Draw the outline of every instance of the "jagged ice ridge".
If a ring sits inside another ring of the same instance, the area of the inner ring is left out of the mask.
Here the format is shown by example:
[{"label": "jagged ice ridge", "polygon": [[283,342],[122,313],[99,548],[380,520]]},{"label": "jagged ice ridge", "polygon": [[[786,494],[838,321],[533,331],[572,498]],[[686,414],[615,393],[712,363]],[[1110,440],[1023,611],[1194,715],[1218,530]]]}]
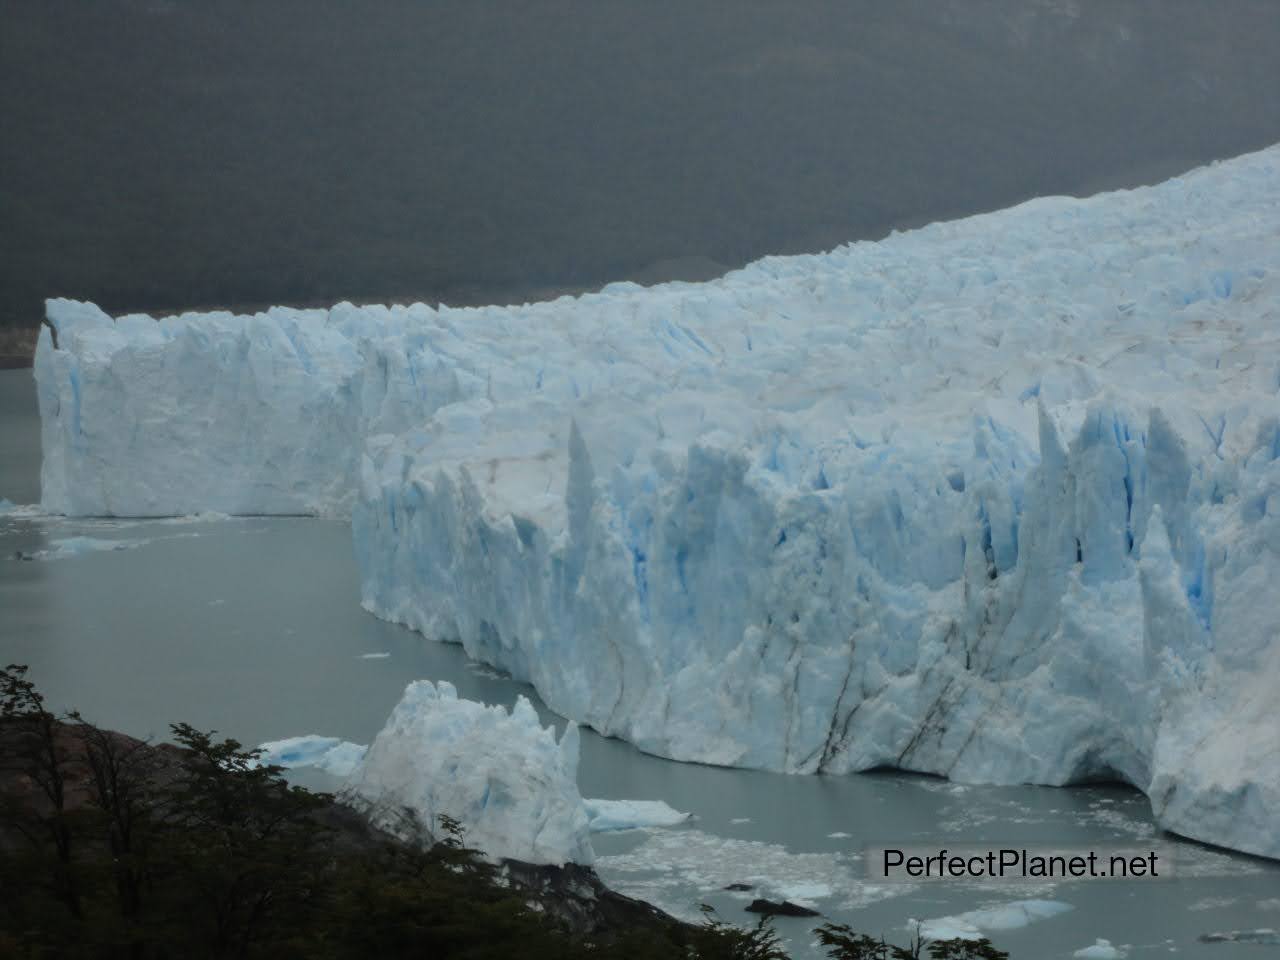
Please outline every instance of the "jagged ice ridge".
[{"label": "jagged ice ridge", "polygon": [[577,724],[570,723],[558,742],[551,727],[542,727],[530,702],[521,696],[512,710],[459,698],[452,684],[417,681],[409,685],[388,720],[351,773],[346,792],[366,804],[374,822],[391,831],[423,839],[441,837],[439,815],[447,815],[459,821],[465,830],[464,843],[496,859],[511,858],[533,863],[592,863],[594,856],[590,842],[588,815],[577,787],[579,736]]}]

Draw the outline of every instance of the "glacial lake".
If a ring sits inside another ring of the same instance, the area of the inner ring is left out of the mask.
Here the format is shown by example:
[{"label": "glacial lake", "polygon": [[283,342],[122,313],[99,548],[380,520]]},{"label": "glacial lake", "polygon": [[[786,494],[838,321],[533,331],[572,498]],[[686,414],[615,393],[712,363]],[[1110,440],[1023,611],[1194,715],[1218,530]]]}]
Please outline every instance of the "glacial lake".
[{"label": "glacial lake", "polygon": [[[595,835],[598,873],[614,888],[691,919],[709,902],[725,920],[751,923],[743,908],[751,895],[724,892],[730,882],[756,883],[761,894],[807,899],[829,919],[903,943],[909,919],[935,919],[1020,900],[1057,900],[1073,908],[1019,928],[987,932],[1015,960],[1063,959],[1105,937],[1131,957],[1280,957],[1280,947],[1197,941],[1202,933],[1280,927],[1280,865],[1159,835],[1142,794],[1116,785],[1069,788],[960,786],[933,778],[883,773],[838,777],[787,776],[670,762],[583,730],[580,780],[584,797],[662,800],[697,817],[684,828]],[[289,518],[155,521],[69,520],[16,512],[0,515],[0,659],[25,664],[55,708],[75,708],[102,725],[163,740],[171,721],[185,721],[250,743],[315,732],[367,744],[377,732],[408,682],[421,678],[453,682],[461,696],[510,706],[520,694],[530,698],[548,723],[565,721],[545,709],[531,688],[469,661],[459,647],[436,642],[363,612],[348,527],[340,522]],[[866,881],[861,857],[866,846],[1142,847],[1155,842],[1173,852],[1177,877],[1159,881],[886,884]],[[38,501],[39,426],[31,371],[0,371],[0,497],[19,505]],[[809,931],[820,921],[781,918],[776,924],[794,958],[821,956]],[[329,788],[334,783],[314,774],[300,780]]]}]

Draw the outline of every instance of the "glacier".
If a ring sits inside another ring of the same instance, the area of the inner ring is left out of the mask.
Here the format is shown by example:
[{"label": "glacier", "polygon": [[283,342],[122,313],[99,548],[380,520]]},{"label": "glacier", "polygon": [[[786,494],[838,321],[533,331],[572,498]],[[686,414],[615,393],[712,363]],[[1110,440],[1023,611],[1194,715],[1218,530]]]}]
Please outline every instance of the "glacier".
[{"label": "glacier", "polygon": [[1147,187],[1083,199],[1050,198],[809,256],[769,257],[706,284],[612,285],[595,294],[506,308],[356,307],[113,319],[91,304],[51,300],[35,358],[43,432],[42,507],[74,515],[350,514],[364,606],[531,683],[555,712],[663,757],[796,773],[840,773],[887,767],[944,775],[960,782],[1065,784],[1118,778],[1146,792],[1161,826],[1203,841],[1280,858],[1280,610],[1272,591],[1280,566],[1280,146]]}]

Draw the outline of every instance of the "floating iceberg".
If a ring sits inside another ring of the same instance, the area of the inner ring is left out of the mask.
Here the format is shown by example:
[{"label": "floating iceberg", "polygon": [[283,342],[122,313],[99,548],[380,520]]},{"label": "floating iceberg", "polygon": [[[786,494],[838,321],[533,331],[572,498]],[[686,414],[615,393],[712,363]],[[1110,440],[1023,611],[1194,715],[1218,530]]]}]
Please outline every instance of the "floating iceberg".
[{"label": "floating iceberg", "polygon": [[678,811],[661,800],[620,800],[586,799],[584,803],[591,832],[606,832],[647,828],[662,828],[675,826],[692,820],[691,814]]},{"label": "floating iceberg", "polygon": [[91,553],[117,551],[134,549],[152,542],[148,539],[107,539],[84,536],[74,536],[62,538],[52,539],[49,548],[22,555],[25,559],[42,560],[59,560]]},{"label": "floating iceberg", "polygon": [[1046,919],[1072,910],[1072,905],[1059,901],[1031,899],[1004,903],[959,914],[921,922],[919,928],[921,935],[930,940],[964,939],[969,940],[979,939],[990,933],[1022,928],[1040,920]]},{"label": "floating iceberg", "polygon": [[334,738],[315,735],[307,735],[259,744],[259,749],[263,751],[261,758],[264,762],[286,767],[313,767],[339,777],[348,777],[357,770],[367,750],[366,746]]},{"label": "floating iceberg", "polygon": [[1115,946],[1108,940],[1104,938],[1097,938],[1094,944],[1075,951],[1071,956],[1085,960],[1124,960],[1127,956],[1127,950]]},{"label": "floating iceberg", "polygon": [[576,783],[580,734],[572,722],[558,743],[553,729],[542,727],[530,702],[521,696],[512,711],[459,698],[452,684],[417,681],[408,686],[402,698],[352,774],[349,789],[367,804],[376,822],[394,832],[406,829],[406,815],[430,836],[439,830],[438,816],[449,815],[465,827],[464,843],[495,859],[510,858],[533,863],[592,863],[594,856],[590,843],[588,818]]},{"label": "floating iceberg", "polygon": [[16,504],[4,499],[0,499],[0,520],[10,520],[35,521],[51,519],[39,504]]},{"label": "floating iceberg", "polygon": [[44,435],[43,508],[74,514],[343,513],[350,510],[366,609],[465,647],[470,656],[534,685],[552,710],[664,757],[792,772],[845,772],[889,765],[974,782],[1060,784],[1115,777],[1147,791],[1160,823],[1196,839],[1280,857],[1280,707],[1280,608],[1267,598],[1280,575],[1280,231],[1280,148],[1271,148],[1151,187],[1079,200],[1059,197],[808,256],[767,258],[708,284],[612,285],[596,294],[513,308],[336,307],[332,310],[110,318],[91,305],[51,300],[36,363]]},{"label": "floating iceberg", "polygon": [[466,842],[494,859],[511,858],[537,863],[592,862],[593,854],[582,826],[590,833],[676,826],[693,819],[662,801],[582,799],[577,791],[578,733],[572,723],[558,744],[551,729],[540,727],[528,701],[521,696],[513,712],[458,698],[451,684],[412,683],[376,741],[372,755],[368,746],[319,735],[304,735],[260,744],[261,761],[287,767],[312,767],[349,780],[348,793],[383,826],[391,830],[424,829],[430,837],[441,813],[457,819],[466,832]]},{"label": "floating iceberg", "polygon": [[1260,929],[1210,933],[1202,935],[1198,938],[1200,942],[1209,943],[1245,943],[1263,945],[1280,946],[1280,932],[1270,928],[1258,928]]}]

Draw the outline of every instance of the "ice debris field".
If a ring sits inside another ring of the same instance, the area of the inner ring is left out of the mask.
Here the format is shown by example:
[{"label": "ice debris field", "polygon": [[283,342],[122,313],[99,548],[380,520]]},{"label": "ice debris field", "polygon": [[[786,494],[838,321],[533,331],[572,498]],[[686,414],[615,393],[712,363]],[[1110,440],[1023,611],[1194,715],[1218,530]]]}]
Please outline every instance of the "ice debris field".
[{"label": "ice debris field", "polygon": [[1280,148],[1270,148],[1147,188],[1081,199],[1051,198],[810,256],[766,258],[708,284],[612,285],[595,294],[509,308],[354,307],[111,318],[90,304],[52,300],[35,359],[43,433],[43,508],[75,515],[350,513],[365,606],[533,684],[552,710],[663,757],[801,773],[899,767],[971,782],[1060,784],[1115,777],[1144,790],[1161,825],[1195,839],[1280,858],[1280,603]]}]

